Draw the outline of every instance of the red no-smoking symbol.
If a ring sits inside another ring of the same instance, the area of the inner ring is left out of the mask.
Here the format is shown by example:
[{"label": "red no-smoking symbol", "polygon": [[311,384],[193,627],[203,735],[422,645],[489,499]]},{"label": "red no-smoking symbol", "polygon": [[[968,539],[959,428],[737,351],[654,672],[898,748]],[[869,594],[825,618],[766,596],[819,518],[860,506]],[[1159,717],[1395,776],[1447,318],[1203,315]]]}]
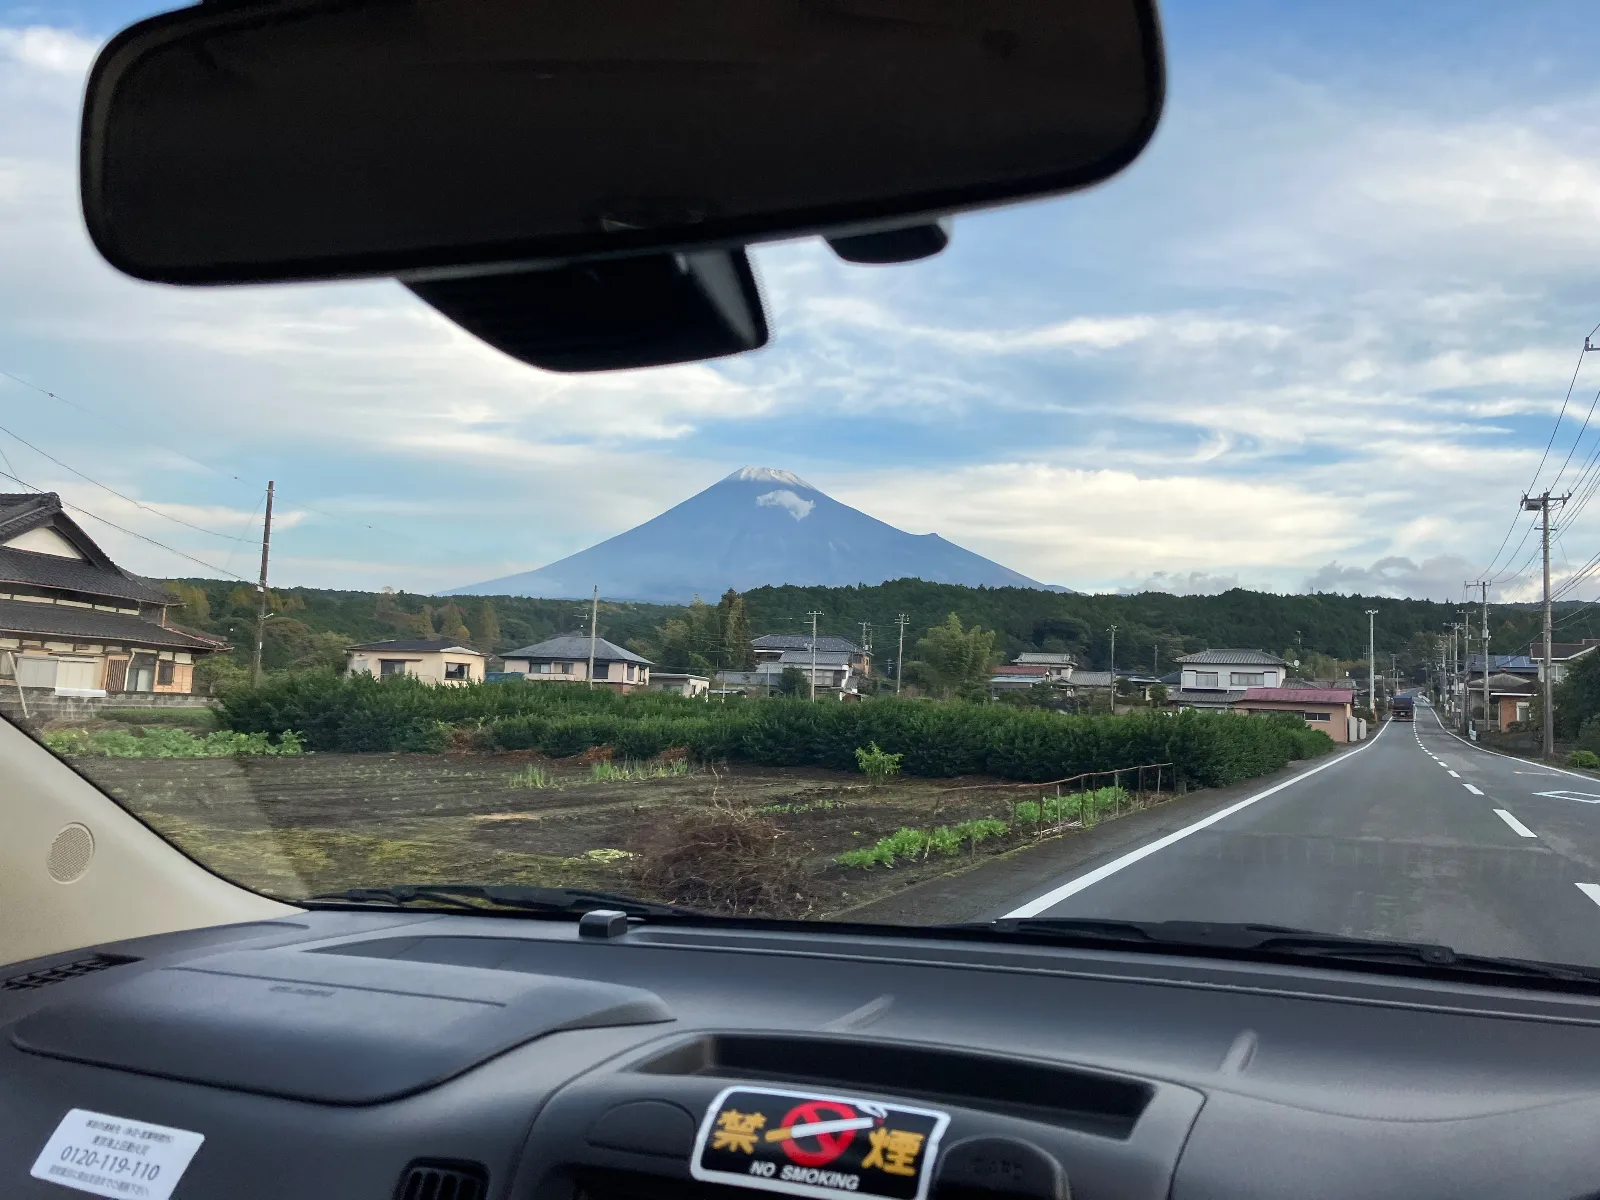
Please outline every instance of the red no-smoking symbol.
[{"label": "red no-smoking symbol", "polygon": [[819,1100],[802,1102],[789,1111],[783,1119],[781,1128],[801,1132],[800,1136],[789,1136],[782,1141],[784,1152],[796,1164],[809,1167],[821,1167],[835,1160],[849,1147],[855,1136],[855,1128],[827,1130],[806,1133],[802,1132],[806,1126],[858,1120],[858,1113],[849,1106],[839,1103]]}]

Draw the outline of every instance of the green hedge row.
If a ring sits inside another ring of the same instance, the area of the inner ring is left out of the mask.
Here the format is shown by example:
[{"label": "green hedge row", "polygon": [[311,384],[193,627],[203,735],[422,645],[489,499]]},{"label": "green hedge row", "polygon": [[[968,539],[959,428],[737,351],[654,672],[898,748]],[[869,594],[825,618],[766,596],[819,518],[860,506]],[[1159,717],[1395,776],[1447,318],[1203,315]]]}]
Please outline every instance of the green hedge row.
[{"label": "green hedge row", "polygon": [[671,747],[684,747],[698,760],[856,769],[855,750],[874,742],[886,752],[903,755],[902,771],[931,778],[976,775],[1037,781],[1142,764],[1170,761],[1189,786],[1225,786],[1331,750],[1331,740],[1292,717],[1242,717],[1198,712],[1073,716],[1009,706],[878,699],[847,703],[776,699],[710,705],[665,693],[620,694],[568,685],[498,683],[437,689],[405,679],[380,681],[368,676],[340,677],[329,673],[272,677],[260,688],[234,690],[222,700],[223,721],[232,730],[275,734],[294,729],[314,751],[439,751],[447,748],[456,730],[470,730],[479,745],[506,750],[535,750],[561,758],[604,744],[625,758],[647,758]]}]

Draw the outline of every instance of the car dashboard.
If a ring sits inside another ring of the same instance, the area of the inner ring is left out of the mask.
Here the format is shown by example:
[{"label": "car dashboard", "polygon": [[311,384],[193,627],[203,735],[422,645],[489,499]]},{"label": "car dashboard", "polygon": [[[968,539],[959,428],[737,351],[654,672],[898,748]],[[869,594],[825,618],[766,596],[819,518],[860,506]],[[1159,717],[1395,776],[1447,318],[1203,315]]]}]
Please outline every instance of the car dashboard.
[{"label": "car dashboard", "polygon": [[895,929],[619,922],[608,936],[583,936],[576,921],[392,911],[315,910],[290,918],[153,936],[0,970],[0,1177],[4,1196],[349,1200],[746,1200],[760,1192],[885,1200],[1244,1200],[1251,1197],[1577,1197],[1600,1190],[1600,999],[1369,973],[962,938]]}]

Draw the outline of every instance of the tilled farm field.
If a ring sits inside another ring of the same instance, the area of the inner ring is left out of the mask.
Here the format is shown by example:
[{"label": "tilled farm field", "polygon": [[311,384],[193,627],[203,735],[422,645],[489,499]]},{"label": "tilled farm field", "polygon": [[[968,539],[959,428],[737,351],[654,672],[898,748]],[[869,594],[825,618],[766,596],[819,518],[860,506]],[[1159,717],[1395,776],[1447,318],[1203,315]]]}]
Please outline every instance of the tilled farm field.
[{"label": "tilled farm field", "polygon": [[[1054,790],[981,780],[897,779],[872,787],[859,775],[813,769],[675,767],[655,778],[597,779],[594,763],[515,754],[319,754],[202,759],[74,758],[75,767],[200,861],[243,885],[288,899],[353,886],[430,882],[497,882],[591,887],[765,915],[840,915],[901,888],[1046,837],[1060,835],[1160,799],[1156,795],[1121,795],[1101,806],[1051,807]],[[769,886],[758,900],[723,880],[684,880],[685,861],[693,871],[761,876]],[[887,862],[845,866],[837,856],[870,848],[896,838]],[[696,851],[709,837],[717,850]]]}]

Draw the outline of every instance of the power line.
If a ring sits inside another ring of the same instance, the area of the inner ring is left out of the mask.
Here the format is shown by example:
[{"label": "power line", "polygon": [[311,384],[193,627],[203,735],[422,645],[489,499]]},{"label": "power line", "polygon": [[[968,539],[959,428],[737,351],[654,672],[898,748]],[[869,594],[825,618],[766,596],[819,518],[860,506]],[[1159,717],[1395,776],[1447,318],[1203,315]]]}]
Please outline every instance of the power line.
[{"label": "power line", "polygon": [[[403,533],[370,524],[361,520],[328,512],[297,501],[292,501],[294,507],[319,515],[331,520],[364,529],[403,541],[418,542],[459,555],[463,554],[461,547],[419,536],[413,532]],[[153,445],[147,436],[101,413],[78,404],[0,368],[0,374],[18,384],[92,417],[105,422],[109,425]],[[225,471],[166,445],[162,445],[161,449],[194,464],[211,473],[220,473],[226,477],[242,484],[246,482],[240,477]],[[192,525],[188,527],[220,537],[230,538],[234,535],[221,534]],[[52,460],[75,474],[82,474],[52,458]],[[132,503],[138,504],[109,488],[105,489]],[[86,476],[81,476],[100,487],[106,486]],[[254,540],[247,538],[236,538],[233,540],[246,541]],[[48,458],[52,457],[42,451],[36,451]],[[158,515],[166,516],[157,510],[150,509]],[[280,504],[284,499],[281,492],[279,493]],[[178,524],[188,524],[179,520]],[[17,440],[24,441],[19,436]]]},{"label": "power line", "polygon": [[[1533,479],[1525,490],[1526,495],[1532,493],[1547,460],[1587,353],[1592,349],[1590,340],[1600,329],[1599,323],[1585,339],[1585,345],[1579,354],[1572,378]],[[1521,509],[1513,518],[1493,558],[1479,576],[1487,578],[1494,569],[1521,513]]]},{"label": "power line", "polygon": [[[63,506],[108,526],[122,533],[148,543],[210,570],[247,583],[249,580],[218,567],[142,534],[124,527],[80,506],[61,500]],[[0,475],[35,491],[43,491],[35,485],[9,472],[0,472]]]},{"label": "power line", "polygon": [[[148,444],[152,444],[148,436],[94,410],[87,408],[0,368],[0,374],[18,384],[85,414],[91,416],[125,432],[140,438]],[[218,469],[214,464],[209,464],[166,445],[162,445],[162,449],[198,466],[210,473],[219,473],[238,482],[245,483],[240,477]]]},{"label": "power line", "polygon": [[4,426],[0,426],[0,433],[4,433],[53,463],[129,504],[195,531],[227,540],[242,541],[246,539],[202,527],[170,515],[130,497],[116,490],[49,454]]}]

